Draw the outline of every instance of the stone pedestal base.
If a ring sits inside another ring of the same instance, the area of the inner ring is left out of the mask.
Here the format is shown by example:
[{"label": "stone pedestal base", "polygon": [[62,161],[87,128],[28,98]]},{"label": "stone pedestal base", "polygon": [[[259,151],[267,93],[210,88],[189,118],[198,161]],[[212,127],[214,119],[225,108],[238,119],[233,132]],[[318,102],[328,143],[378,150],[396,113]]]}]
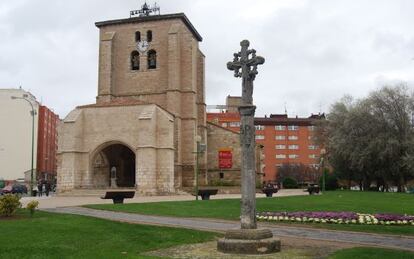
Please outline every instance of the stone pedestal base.
[{"label": "stone pedestal base", "polygon": [[240,254],[268,254],[278,252],[280,251],[281,243],[279,239],[274,237],[270,230],[266,229],[239,229],[237,230],[228,230],[226,233],[224,238],[218,241],[217,246],[218,251],[225,253]]}]

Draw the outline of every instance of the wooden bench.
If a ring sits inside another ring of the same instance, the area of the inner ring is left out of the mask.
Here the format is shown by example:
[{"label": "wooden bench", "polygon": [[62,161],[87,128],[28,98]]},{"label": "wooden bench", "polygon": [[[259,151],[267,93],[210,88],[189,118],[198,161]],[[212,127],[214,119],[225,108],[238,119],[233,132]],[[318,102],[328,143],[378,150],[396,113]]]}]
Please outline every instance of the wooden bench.
[{"label": "wooden bench", "polygon": [[129,198],[133,198],[135,194],[135,191],[108,191],[104,194],[106,195],[100,198],[103,199],[112,199],[114,204],[116,204],[123,203],[124,199]]},{"label": "wooden bench", "polygon": [[200,191],[199,189],[197,195],[200,196],[201,196],[202,200],[209,200],[211,195],[216,195],[218,191],[218,189],[201,189]]},{"label": "wooden bench", "polygon": [[314,184],[312,185],[311,185],[306,189],[304,190],[310,193],[308,194],[310,195],[315,194],[319,194],[320,190],[320,187],[318,185]]},{"label": "wooden bench", "polygon": [[271,185],[272,186],[266,186],[262,188],[262,192],[266,194],[266,197],[272,197],[273,193],[277,193],[278,191],[278,190],[275,186]]}]

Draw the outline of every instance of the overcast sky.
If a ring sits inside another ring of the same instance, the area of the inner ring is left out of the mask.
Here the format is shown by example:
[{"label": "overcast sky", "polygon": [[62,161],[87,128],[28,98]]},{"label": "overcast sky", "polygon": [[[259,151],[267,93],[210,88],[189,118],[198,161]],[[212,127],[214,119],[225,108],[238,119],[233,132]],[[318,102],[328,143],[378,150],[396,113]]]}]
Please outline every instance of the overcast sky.
[{"label": "overcast sky", "polygon": [[[369,1],[299,0],[235,0],[158,0],[162,14],[184,12],[204,39],[199,46],[206,56],[206,82],[207,104],[224,104],[226,95],[241,95],[241,83],[226,67],[226,63],[232,59],[232,54],[240,49],[239,42],[243,39],[249,39],[253,48],[267,61],[260,69],[255,82],[254,101],[258,108],[256,114],[260,116],[272,113],[283,113],[286,105],[289,115],[308,116],[312,113],[328,111],[331,104],[347,93],[360,98],[382,85],[405,81],[412,89],[414,81],[414,1],[408,0]],[[21,86],[30,91],[41,101],[63,117],[76,106],[95,102],[97,91],[98,45],[98,31],[93,22],[129,17],[129,11],[140,8],[144,1],[126,0],[0,0],[0,88],[15,88]]]}]

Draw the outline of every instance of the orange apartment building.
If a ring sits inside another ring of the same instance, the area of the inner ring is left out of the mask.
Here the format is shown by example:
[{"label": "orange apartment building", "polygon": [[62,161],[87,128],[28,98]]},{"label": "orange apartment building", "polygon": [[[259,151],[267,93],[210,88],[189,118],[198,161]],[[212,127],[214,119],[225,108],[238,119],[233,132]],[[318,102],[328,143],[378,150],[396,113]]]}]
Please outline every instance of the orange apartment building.
[{"label": "orange apartment building", "polygon": [[264,179],[267,181],[276,181],[278,168],[285,164],[303,164],[310,167],[318,167],[320,160],[320,147],[314,143],[316,124],[317,120],[324,119],[324,114],[320,115],[312,115],[307,118],[290,118],[285,114],[280,115],[273,114],[268,117],[255,118],[256,136],[256,143],[264,146],[264,162],[265,166],[264,171],[265,174]]},{"label": "orange apartment building", "polygon": [[[256,137],[256,143],[262,145],[264,150],[264,166],[263,170],[264,174],[263,181],[277,181],[277,175],[278,169],[284,164],[289,164],[293,165],[304,164],[305,166],[314,167],[319,166],[321,148],[314,143],[315,126],[317,121],[325,118],[324,114],[312,115],[307,118],[297,118],[299,117],[290,118],[285,114],[272,114],[268,117],[255,117]],[[241,97],[234,97],[228,96],[226,104],[220,112],[207,112],[207,120],[236,132],[240,132],[240,116],[236,108]]]},{"label": "orange apartment building", "polygon": [[40,179],[52,181],[56,178],[57,165],[56,161],[57,143],[57,128],[59,121],[59,117],[52,111],[47,107],[39,104],[38,121],[38,131],[37,138],[38,136],[37,155],[37,178]]}]

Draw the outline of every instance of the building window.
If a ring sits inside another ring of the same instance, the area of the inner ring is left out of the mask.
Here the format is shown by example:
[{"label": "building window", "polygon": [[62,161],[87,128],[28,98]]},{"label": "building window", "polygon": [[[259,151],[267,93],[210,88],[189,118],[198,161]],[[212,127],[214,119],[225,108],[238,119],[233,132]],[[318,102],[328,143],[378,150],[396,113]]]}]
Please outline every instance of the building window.
[{"label": "building window", "polygon": [[284,154],[276,154],[275,157],[277,159],[285,159],[286,157],[286,155]]},{"label": "building window", "polygon": [[131,70],[139,70],[140,68],[140,55],[138,51],[133,51],[131,54]]},{"label": "building window", "polygon": [[264,130],[265,127],[262,125],[256,125],[255,128],[257,130]]},{"label": "building window", "polygon": [[276,168],[280,168],[284,165],[282,164],[276,164],[276,166],[275,164]]},{"label": "building window", "polygon": [[230,122],[229,125],[231,127],[240,127],[240,122]]},{"label": "building window", "polygon": [[275,140],[284,140],[287,138],[283,135],[276,135],[275,138]]},{"label": "building window", "polygon": [[290,136],[288,136],[288,139],[291,140],[298,140],[298,136],[294,135]]},{"label": "building window", "polygon": [[298,159],[299,157],[299,155],[295,154],[289,154],[289,159]]},{"label": "building window", "polygon": [[311,131],[313,131],[317,128],[314,126],[308,126],[308,130]]},{"label": "building window", "polygon": [[311,159],[315,159],[320,158],[315,154],[310,154],[308,157]]},{"label": "building window", "polygon": [[265,136],[263,135],[256,135],[255,138],[257,140],[261,140],[265,139]]},{"label": "building window", "polygon": [[149,50],[147,56],[148,54],[148,69],[156,69],[157,63],[156,58],[157,60],[156,51],[152,49],[153,50]]},{"label": "building window", "polygon": [[288,128],[289,131],[294,131],[298,130],[299,127],[296,125],[289,125]]},{"label": "building window", "polygon": [[275,148],[276,149],[282,150],[280,149],[286,149],[286,146],[284,145],[276,145]]},{"label": "building window", "polygon": [[286,126],[282,125],[276,125],[275,128],[275,130],[285,130],[286,128]]},{"label": "building window", "polygon": [[299,146],[297,145],[289,145],[288,149],[289,148],[291,150],[298,150],[299,148]]},{"label": "building window", "polygon": [[223,127],[227,127],[229,125],[226,123],[222,123],[221,126]]},{"label": "building window", "polygon": [[313,145],[309,145],[308,148],[309,150],[313,150],[317,149],[317,146]]},{"label": "building window", "polygon": [[147,41],[150,42],[152,41],[153,37],[152,31],[150,30],[148,30],[147,33]]},{"label": "building window", "polygon": [[136,31],[135,34],[135,41],[137,42],[141,41],[141,33],[138,31]]}]

